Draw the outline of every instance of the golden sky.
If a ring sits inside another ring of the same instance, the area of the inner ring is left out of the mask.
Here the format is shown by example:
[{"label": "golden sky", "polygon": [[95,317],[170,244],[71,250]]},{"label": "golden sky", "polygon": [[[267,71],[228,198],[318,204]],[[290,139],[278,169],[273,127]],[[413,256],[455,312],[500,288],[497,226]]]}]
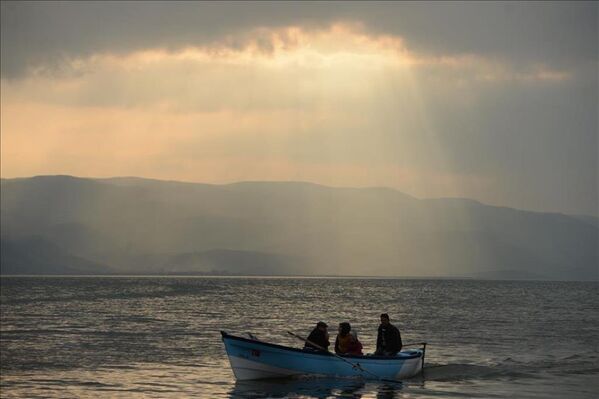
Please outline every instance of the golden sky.
[{"label": "golden sky", "polygon": [[[397,32],[377,30],[356,18],[340,18],[316,25],[297,21],[269,25],[263,24],[218,33],[215,40],[187,41],[179,47],[152,43],[124,48],[105,46],[61,55],[60,66],[31,62],[21,75],[1,77],[1,174],[3,178],[50,174],[65,174],[88,177],[133,176],[210,183],[224,183],[249,180],[300,180],[336,186],[388,186],[419,197],[464,196],[491,203],[543,210],[591,212],[596,198],[570,202],[556,194],[555,201],[542,202],[559,181],[549,178],[553,151],[564,151],[565,125],[583,132],[564,157],[570,160],[593,139],[593,124],[565,123],[554,131],[548,108],[567,120],[576,116],[562,98],[594,82],[584,81],[589,66],[555,62],[548,58],[521,58],[511,55],[437,49],[421,46]],[[562,182],[596,162],[596,150],[574,171],[559,171]],[[582,198],[588,191],[589,171],[571,193]],[[573,100],[592,107],[593,92]],[[538,184],[538,190],[528,194],[521,190]]]}]

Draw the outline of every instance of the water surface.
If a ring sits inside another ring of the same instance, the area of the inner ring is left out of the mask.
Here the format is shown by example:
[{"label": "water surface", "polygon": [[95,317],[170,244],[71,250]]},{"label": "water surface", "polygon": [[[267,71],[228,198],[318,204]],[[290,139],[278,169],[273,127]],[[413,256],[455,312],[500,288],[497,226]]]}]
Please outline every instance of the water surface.
[{"label": "water surface", "polygon": [[[597,397],[599,370],[599,303],[597,283],[374,279],[134,277],[2,277],[1,286],[0,364],[2,397],[128,397],[178,398],[183,397],[238,398],[282,397],[419,398],[447,397],[592,398]],[[289,346],[302,345],[284,332],[291,330],[306,336],[318,319],[333,325],[348,320],[358,331],[366,352],[374,351],[378,315],[386,311],[401,331],[404,342],[428,341],[425,374],[404,382],[403,386],[370,381],[307,377],[277,381],[235,382],[221,343],[219,329],[234,333],[252,332],[262,339]]]}]

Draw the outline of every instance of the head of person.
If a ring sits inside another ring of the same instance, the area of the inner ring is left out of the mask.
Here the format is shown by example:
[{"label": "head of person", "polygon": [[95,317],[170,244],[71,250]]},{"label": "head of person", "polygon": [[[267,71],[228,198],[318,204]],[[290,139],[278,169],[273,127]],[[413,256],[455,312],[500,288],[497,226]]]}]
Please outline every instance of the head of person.
[{"label": "head of person", "polygon": [[320,331],[326,332],[328,327],[329,326],[325,323],[321,321],[319,321],[316,325],[317,329],[322,330]]},{"label": "head of person", "polygon": [[389,315],[386,313],[384,313],[380,315],[380,320],[382,325],[389,325],[390,323]]},{"label": "head of person", "polygon": [[342,336],[346,336],[351,330],[351,328],[350,323],[346,322],[343,322],[339,324],[339,328],[338,330],[340,335]]},{"label": "head of person", "polygon": [[351,329],[350,334],[352,335],[353,339],[357,341],[358,339],[358,334],[356,330],[355,329]]}]

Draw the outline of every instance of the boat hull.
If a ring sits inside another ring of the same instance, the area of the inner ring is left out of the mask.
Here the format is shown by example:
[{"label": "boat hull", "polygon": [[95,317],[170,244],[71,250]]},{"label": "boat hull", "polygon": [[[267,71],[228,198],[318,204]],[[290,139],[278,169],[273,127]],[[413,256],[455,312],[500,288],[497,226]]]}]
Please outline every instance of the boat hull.
[{"label": "boat hull", "polygon": [[[398,380],[412,377],[421,372],[423,365],[424,351],[420,349],[400,352],[397,356],[391,357],[367,356],[344,356],[348,363],[328,352],[316,352],[303,350],[230,335],[225,332],[221,332],[226,351],[234,374],[237,380],[252,380],[272,378],[281,378],[309,374],[333,376],[354,377],[358,376],[369,379],[377,378]],[[354,368],[351,363],[360,366]]]}]

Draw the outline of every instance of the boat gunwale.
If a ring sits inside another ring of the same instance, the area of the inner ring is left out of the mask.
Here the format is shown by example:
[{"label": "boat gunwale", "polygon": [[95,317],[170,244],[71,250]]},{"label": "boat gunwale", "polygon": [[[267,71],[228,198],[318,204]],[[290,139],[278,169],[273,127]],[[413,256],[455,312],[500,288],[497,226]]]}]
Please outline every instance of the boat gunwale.
[{"label": "boat gunwale", "polygon": [[[313,351],[290,347],[286,346],[247,338],[238,336],[231,335],[226,332],[221,330],[222,340],[229,339],[266,346],[283,350],[296,352],[306,354],[324,356],[336,356],[332,353],[327,351]],[[370,355],[336,355],[349,359],[373,360],[396,361],[401,361],[419,358],[423,355],[422,351],[414,351],[414,354],[402,354],[399,356],[392,357],[388,356]]]}]

